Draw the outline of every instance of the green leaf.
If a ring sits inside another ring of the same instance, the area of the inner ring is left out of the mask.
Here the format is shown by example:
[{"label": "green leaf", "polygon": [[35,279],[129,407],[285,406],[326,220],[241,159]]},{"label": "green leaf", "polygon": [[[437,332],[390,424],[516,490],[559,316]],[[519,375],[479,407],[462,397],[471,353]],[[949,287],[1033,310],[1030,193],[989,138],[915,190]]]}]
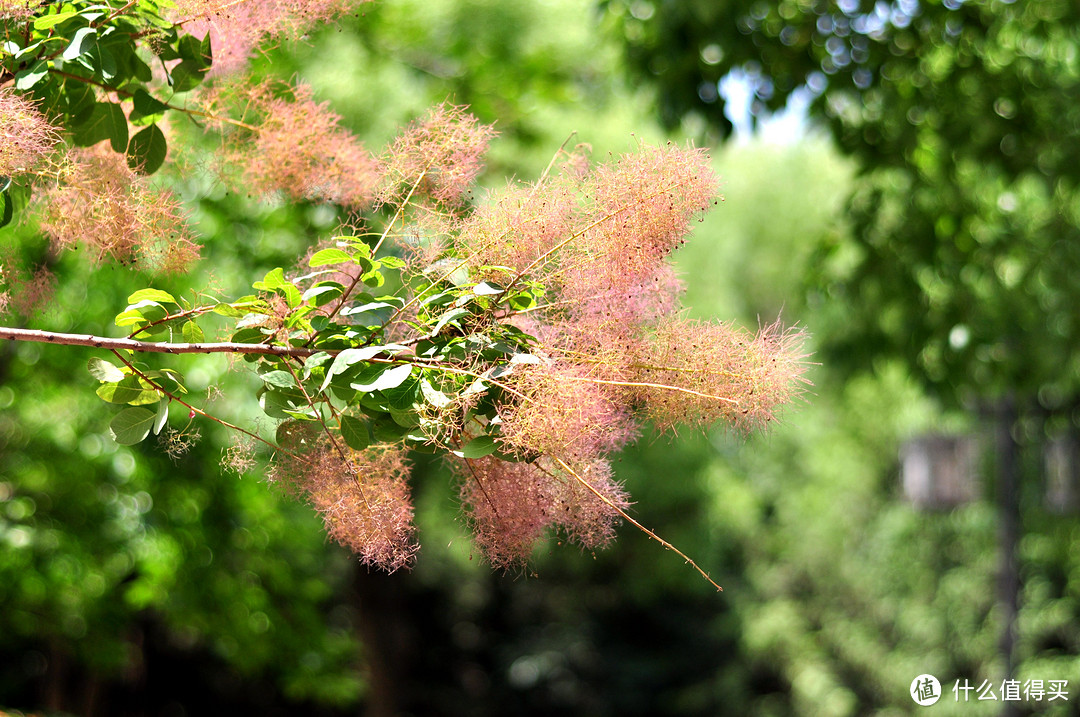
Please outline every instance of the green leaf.
[{"label": "green leaf", "polygon": [[182,325],[182,335],[185,341],[189,343],[202,343],[205,338],[204,333],[195,321],[189,320]]},{"label": "green leaf", "polygon": [[416,411],[413,407],[403,408],[396,408],[391,406],[390,411],[390,415],[393,421],[399,425],[406,428],[410,428],[418,426],[420,422],[420,418]]},{"label": "green leaf", "polygon": [[61,23],[78,15],[80,13],[76,10],[68,10],[70,11],[58,12],[54,14],[49,14],[35,18],[33,24],[34,30],[42,31],[47,30]]},{"label": "green leaf", "polygon": [[107,402],[120,404],[139,405],[146,405],[160,400],[160,395],[157,391],[147,388],[137,376],[128,376],[116,383],[103,384],[96,390],[96,394]]},{"label": "green leaf", "polygon": [[128,124],[122,108],[118,103],[100,102],[95,104],[93,110],[87,120],[75,129],[72,135],[75,144],[81,146],[91,146],[105,139],[109,139],[113,150],[117,152],[125,152],[128,144]]},{"label": "green leaf", "polygon": [[211,33],[207,32],[200,44],[201,59],[206,67],[208,68],[212,66],[213,57],[211,37]]},{"label": "green leaf", "polygon": [[207,73],[207,68],[197,61],[193,60],[184,60],[173,68],[169,76],[174,91],[178,92],[186,92],[192,90],[201,83]]},{"label": "green leaf", "polygon": [[205,59],[203,51],[202,42],[195,36],[189,34],[180,37],[177,46],[180,57],[186,60],[197,62],[202,67],[205,63]]},{"label": "green leaf", "polygon": [[280,370],[274,370],[261,375],[260,378],[268,385],[280,388],[292,388],[296,387],[296,383],[292,375],[288,372]]},{"label": "green leaf", "polygon": [[302,301],[300,292],[294,284],[285,278],[283,269],[278,267],[267,273],[262,281],[255,282],[252,287],[258,290],[271,291],[282,295],[291,309],[299,305]]},{"label": "green leaf", "polygon": [[168,412],[169,400],[161,400],[158,404],[157,411],[153,425],[152,430],[155,435],[159,435],[166,423],[168,418]]},{"label": "green leaf", "polygon": [[402,437],[408,433],[408,428],[400,426],[395,422],[388,415],[378,420],[372,421],[372,432],[376,441],[389,443],[399,441]]},{"label": "green leaf", "polygon": [[383,369],[378,371],[375,376],[364,382],[351,382],[350,386],[359,391],[383,391],[398,387],[409,378],[413,367],[410,363],[393,366],[387,366]]},{"label": "green leaf", "polygon": [[129,309],[115,316],[114,322],[119,327],[133,326],[147,323],[146,317],[144,317],[141,311],[137,309]]},{"label": "green leaf", "polygon": [[462,451],[463,458],[474,459],[483,457],[492,454],[498,449],[498,445],[492,437],[486,435],[482,435],[473,439],[463,446]]},{"label": "green leaf", "polygon": [[93,27],[83,27],[76,31],[71,40],[68,46],[64,51],[61,56],[65,61],[70,61],[74,60],[80,55],[84,53],[96,38],[97,34],[97,29]]},{"label": "green leaf", "polygon": [[303,365],[304,374],[305,378],[310,376],[313,370],[320,367],[332,359],[331,355],[325,352],[318,352],[306,358]]},{"label": "green leaf", "polygon": [[252,327],[237,330],[232,336],[230,341],[236,343],[248,343],[250,344],[261,343],[268,335],[258,328]]},{"label": "green leaf", "polygon": [[315,267],[331,265],[352,261],[352,256],[343,250],[335,248],[328,248],[316,252],[309,260],[309,266],[313,268]]},{"label": "green leaf", "polygon": [[31,195],[31,185],[9,179],[5,183],[5,187],[0,193],[0,221],[0,227],[6,225],[16,213],[20,212],[28,205]]},{"label": "green leaf", "polygon": [[35,86],[48,74],[49,67],[46,61],[42,60],[38,60],[34,65],[17,73],[14,78],[15,82],[15,89],[25,91],[32,89]]},{"label": "green leaf", "polygon": [[102,382],[120,382],[126,378],[126,374],[119,368],[113,364],[101,358],[94,357],[89,359],[87,366],[88,370],[92,377]]},{"label": "green leaf", "polygon": [[139,290],[131,294],[127,299],[129,305],[134,305],[146,301],[162,303],[171,303],[175,305],[179,305],[176,299],[169,293],[161,290],[150,288]]},{"label": "green leaf", "polygon": [[273,418],[286,418],[290,417],[307,419],[315,417],[300,391],[286,391],[268,390],[263,392],[259,399],[260,406],[266,415]]},{"label": "green leaf", "polygon": [[385,278],[380,271],[374,269],[363,274],[361,278],[365,284],[374,288],[380,287],[385,284]]},{"label": "green leaf", "polygon": [[167,142],[164,134],[156,124],[152,124],[134,135],[127,146],[127,163],[131,169],[145,175],[153,174],[162,166],[167,154]]},{"label": "green leaf", "polygon": [[388,346],[374,346],[346,349],[338,353],[327,372],[324,382],[319,390],[324,391],[330,384],[334,376],[341,374],[357,363],[369,360],[378,354],[403,348],[396,345]]},{"label": "green leaf", "polygon": [[434,336],[439,334],[443,328],[460,318],[470,315],[470,310],[463,308],[456,308],[443,314],[431,331],[430,335]]},{"label": "green leaf", "polygon": [[406,265],[405,261],[398,257],[390,255],[380,258],[380,262],[384,268],[395,269],[399,269],[405,267]]},{"label": "green leaf", "polygon": [[379,326],[385,324],[400,307],[384,301],[377,301],[358,306],[354,306],[343,309],[340,313],[342,317],[351,317],[355,323],[364,326]]},{"label": "green leaf", "polygon": [[421,394],[426,402],[436,408],[444,408],[452,403],[452,399],[450,397],[433,387],[429,381],[425,378],[420,381]]},{"label": "green leaf", "polygon": [[344,287],[336,282],[321,282],[307,289],[302,295],[302,299],[314,306],[318,307],[323,306],[337,298],[344,293]]},{"label": "green leaf", "polygon": [[151,322],[159,321],[165,318],[169,313],[167,309],[161,304],[153,300],[142,300],[128,306],[128,310],[123,313],[126,314],[129,312],[138,312],[141,317],[145,320]]},{"label": "green leaf", "polygon": [[503,293],[504,289],[494,284],[487,282],[482,282],[473,287],[473,293],[480,296],[486,296],[497,295]]},{"label": "green leaf", "polygon": [[342,438],[349,447],[355,450],[363,450],[370,445],[371,439],[367,423],[351,416],[343,415],[340,420],[340,430]]},{"label": "green leaf", "polygon": [[146,438],[154,424],[156,416],[155,412],[145,408],[140,407],[124,409],[113,418],[109,426],[116,442],[122,445],[135,445]]},{"label": "green leaf", "polygon": [[245,297],[231,303],[219,303],[214,307],[213,312],[220,315],[233,318],[242,318],[253,313],[266,313],[267,305],[265,301],[256,297]]},{"label": "green leaf", "polygon": [[143,371],[143,375],[147,378],[152,380],[159,385],[170,392],[187,393],[187,389],[183,385],[183,377],[181,373],[171,368],[163,368],[158,370]]},{"label": "green leaf", "polygon": [[65,111],[68,116],[68,126],[74,127],[85,123],[91,115],[96,103],[96,97],[90,85],[73,80],[66,80],[63,86],[62,99],[66,105]]},{"label": "green leaf", "polygon": [[133,108],[128,116],[131,123],[140,126],[155,124],[163,118],[169,109],[168,105],[156,99],[145,90],[137,89],[133,97]]},{"label": "green leaf", "polygon": [[311,423],[306,421],[292,420],[286,420],[278,426],[275,437],[277,445],[288,450],[302,449],[313,444],[317,437],[317,428]]},{"label": "green leaf", "polygon": [[[118,74],[119,70],[116,58],[112,52],[105,46],[99,43],[92,47],[90,51],[80,59],[87,58],[91,60],[90,64],[88,68],[100,75],[104,80],[109,81],[113,80]],[[118,152],[123,150],[116,149]]]}]

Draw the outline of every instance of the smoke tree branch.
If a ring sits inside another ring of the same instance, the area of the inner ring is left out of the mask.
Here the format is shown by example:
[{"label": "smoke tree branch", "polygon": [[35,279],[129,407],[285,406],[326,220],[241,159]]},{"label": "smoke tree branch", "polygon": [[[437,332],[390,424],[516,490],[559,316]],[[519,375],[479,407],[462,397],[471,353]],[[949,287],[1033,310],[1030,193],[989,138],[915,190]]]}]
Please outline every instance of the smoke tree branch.
[{"label": "smoke tree branch", "polygon": [[61,345],[82,346],[114,350],[126,350],[148,353],[189,354],[204,354],[221,353],[305,357],[321,352],[333,354],[334,350],[259,344],[228,342],[178,343],[144,341],[127,338],[115,338],[90,335],[4,327],[0,327],[0,339]]}]

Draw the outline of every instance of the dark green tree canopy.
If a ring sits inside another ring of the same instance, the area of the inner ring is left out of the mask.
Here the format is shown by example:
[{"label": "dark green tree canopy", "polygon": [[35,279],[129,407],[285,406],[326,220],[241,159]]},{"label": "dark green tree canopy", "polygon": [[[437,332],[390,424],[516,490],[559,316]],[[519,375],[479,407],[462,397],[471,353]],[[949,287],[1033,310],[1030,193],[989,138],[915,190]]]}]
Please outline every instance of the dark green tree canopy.
[{"label": "dark green tree canopy", "polygon": [[856,311],[833,329],[828,358],[865,366],[871,355],[898,354],[945,396],[1013,391],[1039,396],[1045,408],[1061,408],[1078,389],[1078,368],[1068,349],[1077,341],[1075,266],[1079,266],[1077,184],[1080,175],[1080,106],[1074,101],[1080,87],[1080,7],[1064,0],[1032,3],[980,0],[917,1],[695,2],[610,2],[606,7],[623,32],[631,65],[655,82],[664,122],[672,126],[692,113],[704,117],[725,136],[732,131],[717,83],[731,72],[743,73],[754,90],[754,115],[781,109],[794,93],[807,93],[812,118],[827,127],[841,149],[861,160],[863,175],[850,205],[855,241],[824,247],[818,266],[818,297],[847,304]]}]

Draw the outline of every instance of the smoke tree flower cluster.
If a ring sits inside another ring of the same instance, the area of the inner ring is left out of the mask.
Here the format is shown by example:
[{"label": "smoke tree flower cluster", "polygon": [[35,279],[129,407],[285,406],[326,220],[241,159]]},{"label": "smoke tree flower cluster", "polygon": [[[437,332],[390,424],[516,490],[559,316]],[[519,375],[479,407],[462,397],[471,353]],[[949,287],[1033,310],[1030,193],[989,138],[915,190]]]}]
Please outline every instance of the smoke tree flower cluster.
[{"label": "smoke tree flower cluster", "polygon": [[[250,468],[252,443],[263,443],[273,451],[267,478],[321,513],[328,535],[354,552],[364,564],[392,571],[411,565],[418,548],[410,494],[410,453],[441,454],[455,477],[459,502],[479,550],[499,569],[523,565],[543,538],[554,533],[591,550],[609,543],[620,520],[628,520],[673,550],[630,516],[631,500],[611,469],[610,457],[644,432],[721,424],[743,434],[766,427],[805,385],[801,332],[772,325],[753,333],[728,325],[688,320],[679,311],[680,284],[667,259],[686,239],[695,220],[716,201],[717,185],[707,153],[689,146],[648,146],[592,167],[585,146],[559,152],[542,178],[476,196],[475,183],[494,132],[460,107],[440,105],[405,129],[381,154],[370,154],[306,88],[223,80],[206,90],[217,33],[268,6],[268,24],[251,30],[262,35],[290,27],[282,18],[323,17],[335,4],[229,3],[226,8],[186,2],[174,9],[187,19],[171,25],[152,0],[136,0],[103,17],[98,6],[74,6],[66,16],[45,8],[35,21],[11,14],[6,22],[88,36],[118,17],[128,18],[133,43],[151,25],[161,33],[156,46],[174,94],[160,100],[154,78],[135,67],[123,87],[108,84],[107,72],[73,40],[61,57],[82,67],[83,84],[57,83],[54,54],[4,65],[15,91],[0,86],[0,131],[4,132],[3,173],[29,177],[2,190],[7,223],[34,193],[38,226],[61,248],[89,242],[96,257],[176,272],[194,263],[197,246],[175,198],[145,180],[166,159],[165,116],[181,111],[196,115],[222,138],[220,177],[259,193],[328,202],[368,216],[366,227],[320,241],[293,267],[278,267],[252,283],[251,293],[231,299],[174,295],[156,286],[135,291],[114,321],[126,336],[115,338],[0,328],[0,338],[89,346],[112,353],[87,363],[101,399],[120,408],[109,425],[117,442],[133,445],[155,434],[176,443],[170,418],[217,421],[241,439],[230,457]],[[149,366],[146,354],[227,353],[242,356],[253,371],[259,406],[276,427],[272,436],[225,422],[191,400],[176,365]],[[79,108],[52,123],[44,117],[58,107]],[[181,32],[205,21],[204,37]]]}]

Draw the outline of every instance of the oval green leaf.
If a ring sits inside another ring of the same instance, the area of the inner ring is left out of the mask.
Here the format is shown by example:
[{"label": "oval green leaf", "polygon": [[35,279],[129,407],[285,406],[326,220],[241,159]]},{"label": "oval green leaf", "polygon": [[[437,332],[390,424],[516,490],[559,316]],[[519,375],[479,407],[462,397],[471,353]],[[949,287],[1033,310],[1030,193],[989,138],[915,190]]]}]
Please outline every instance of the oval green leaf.
[{"label": "oval green leaf", "polygon": [[261,375],[260,378],[269,385],[280,388],[292,388],[296,386],[295,380],[291,374],[285,371],[279,370],[274,370]]},{"label": "oval green leaf", "polygon": [[189,320],[182,325],[182,334],[185,341],[189,343],[199,343],[203,342],[205,338],[204,333],[195,321]]},{"label": "oval green leaf", "polygon": [[178,305],[177,300],[169,293],[162,290],[147,288],[136,291],[127,298],[129,305],[133,305],[145,301],[170,303]]},{"label": "oval green leaf", "polygon": [[145,439],[150,432],[155,422],[156,413],[146,408],[139,407],[124,409],[114,417],[110,424],[110,430],[116,442],[122,445],[134,445]]},{"label": "oval green leaf", "polygon": [[170,401],[166,400],[160,400],[158,406],[152,428],[154,434],[158,436],[168,420],[168,408]]},{"label": "oval green leaf", "polygon": [[167,154],[167,142],[164,134],[156,124],[152,124],[134,135],[127,146],[127,163],[132,170],[145,175],[150,175],[157,171],[164,162]]},{"label": "oval green leaf", "polygon": [[347,445],[355,450],[364,450],[370,445],[371,439],[367,425],[365,422],[353,417],[341,415],[340,428],[341,436]]},{"label": "oval green leaf", "polygon": [[492,437],[485,435],[474,438],[463,446],[462,453],[465,458],[471,459],[480,458],[494,453],[498,447],[495,441]]},{"label": "oval green leaf", "polygon": [[335,248],[327,248],[319,251],[312,255],[308,263],[311,268],[330,265],[352,261],[352,256],[343,250]]},{"label": "oval green leaf", "polygon": [[118,382],[123,380],[126,376],[122,370],[111,363],[101,358],[94,357],[88,360],[87,368],[90,374],[96,379],[102,382]]}]

